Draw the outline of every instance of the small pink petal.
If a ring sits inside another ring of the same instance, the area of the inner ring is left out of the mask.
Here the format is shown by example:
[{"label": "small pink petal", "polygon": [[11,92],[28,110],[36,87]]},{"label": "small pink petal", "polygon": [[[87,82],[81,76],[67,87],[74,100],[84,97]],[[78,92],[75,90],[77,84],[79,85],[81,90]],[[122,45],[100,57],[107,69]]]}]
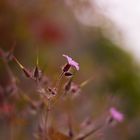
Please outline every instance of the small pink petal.
[{"label": "small pink petal", "polygon": [[119,121],[117,122],[122,122],[124,119],[124,115],[118,111],[117,112],[116,108],[112,107],[111,109],[110,107],[110,113],[114,120]]},{"label": "small pink petal", "polygon": [[79,63],[78,63],[72,59],[72,58],[68,56],[63,54],[63,55],[67,60],[69,65],[70,65],[76,68],[76,70],[77,70],[81,69],[79,67]]}]

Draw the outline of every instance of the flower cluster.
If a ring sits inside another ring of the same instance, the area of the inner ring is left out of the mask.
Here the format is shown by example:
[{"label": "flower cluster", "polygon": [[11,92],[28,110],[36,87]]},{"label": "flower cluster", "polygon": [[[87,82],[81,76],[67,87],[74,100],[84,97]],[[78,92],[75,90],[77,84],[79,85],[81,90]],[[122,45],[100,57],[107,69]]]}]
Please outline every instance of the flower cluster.
[{"label": "flower cluster", "polygon": [[[99,124],[98,123],[96,127],[92,120],[90,117],[90,121],[86,121],[83,126],[84,126],[84,132],[75,133],[74,131],[73,124],[72,120],[74,119],[74,114],[72,109],[74,105],[76,98],[72,98],[74,97],[83,96],[80,94],[82,91],[80,84],[76,84],[73,80],[74,74],[75,71],[70,70],[73,69],[79,71],[80,67],[78,62],[77,62],[67,55],[63,54],[62,56],[66,58],[66,64],[62,69],[60,75],[55,82],[51,81],[49,77],[43,72],[37,63],[34,68],[30,70],[23,65],[21,63],[18,59],[14,56],[13,51],[6,52],[0,49],[0,56],[4,63],[9,76],[10,81],[10,85],[4,87],[0,86],[0,98],[1,102],[0,107],[0,114],[6,115],[11,117],[15,117],[16,112],[22,119],[26,116],[33,115],[39,116],[38,119],[37,131],[34,135],[36,139],[51,140],[57,140],[61,139],[70,140],[74,139],[77,140],[83,140],[87,138],[87,137],[101,129],[105,125],[110,124],[103,123]],[[33,93],[29,94],[23,92],[25,91],[18,85],[15,76],[12,71],[8,64],[9,61],[14,61],[19,67],[27,78],[35,85],[33,89]],[[58,116],[57,107],[60,112],[60,107],[64,111],[67,117],[67,122],[68,134],[62,133],[57,129],[55,129],[52,123],[50,118],[54,118],[55,122],[60,122],[59,118],[62,114],[61,112]],[[119,123],[124,121],[124,115],[115,108],[111,106],[109,110],[108,109],[110,119]],[[57,115],[53,115],[53,113],[57,113]],[[89,126],[90,124],[90,130]],[[88,81],[90,80],[85,80]],[[86,83],[88,82],[83,82]]]}]

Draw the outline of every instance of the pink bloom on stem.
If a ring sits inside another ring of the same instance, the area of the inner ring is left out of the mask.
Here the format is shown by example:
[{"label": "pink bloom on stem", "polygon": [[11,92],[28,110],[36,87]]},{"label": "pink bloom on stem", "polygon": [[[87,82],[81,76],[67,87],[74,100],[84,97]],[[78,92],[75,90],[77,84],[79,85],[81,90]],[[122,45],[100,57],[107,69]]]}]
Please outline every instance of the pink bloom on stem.
[{"label": "pink bloom on stem", "polygon": [[81,69],[79,67],[79,63],[78,63],[72,59],[72,58],[67,55],[63,55],[65,54],[62,55],[67,59],[69,65],[75,67],[77,71],[78,70]]},{"label": "pink bloom on stem", "polygon": [[110,109],[110,113],[113,119],[119,122],[122,122],[124,119],[124,115],[117,110],[115,110],[117,109],[113,107],[111,108]]}]

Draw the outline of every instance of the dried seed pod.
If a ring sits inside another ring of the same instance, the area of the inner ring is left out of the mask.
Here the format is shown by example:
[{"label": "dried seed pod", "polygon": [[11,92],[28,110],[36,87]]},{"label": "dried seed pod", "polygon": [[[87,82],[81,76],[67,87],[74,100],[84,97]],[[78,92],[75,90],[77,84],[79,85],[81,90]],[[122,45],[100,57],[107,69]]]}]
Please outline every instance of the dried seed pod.
[{"label": "dried seed pod", "polygon": [[56,95],[56,93],[55,89],[48,88],[48,90],[52,95]]},{"label": "dried seed pod", "polygon": [[72,76],[72,73],[68,72],[67,73],[66,71],[65,76],[68,77]]},{"label": "dried seed pod", "polygon": [[71,65],[70,64],[66,64],[63,69],[63,72],[66,72],[70,69]]},{"label": "dried seed pod", "polygon": [[36,66],[33,74],[34,78],[38,79],[40,77],[39,74],[39,70],[37,66]]},{"label": "dried seed pod", "polygon": [[26,77],[31,78],[32,78],[32,76],[31,72],[24,67],[17,59],[14,55],[13,57],[13,60],[17,63],[24,73]]},{"label": "dried seed pod", "polygon": [[22,68],[22,69],[24,73],[27,78],[31,78],[32,76],[30,71],[25,68]]}]

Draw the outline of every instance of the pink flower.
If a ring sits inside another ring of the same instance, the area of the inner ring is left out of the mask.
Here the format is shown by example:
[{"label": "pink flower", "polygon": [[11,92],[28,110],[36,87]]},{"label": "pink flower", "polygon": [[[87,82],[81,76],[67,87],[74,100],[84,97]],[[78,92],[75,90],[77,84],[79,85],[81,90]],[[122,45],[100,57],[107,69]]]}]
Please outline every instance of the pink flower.
[{"label": "pink flower", "polygon": [[111,108],[110,109],[110,113],[113,119],[119,122],[122,122],[124,119],[124,115],[117,110],[115,110],[117,109],[113,107]]},{"label": "pink flower", "polygon": [[78,70],[81,69],[79,67],[79,63],[78,63],[72,59],[72,58],[68,56],[63,54],[63,55],[67,60],[69,65],[75,67],[77,71]]}]

